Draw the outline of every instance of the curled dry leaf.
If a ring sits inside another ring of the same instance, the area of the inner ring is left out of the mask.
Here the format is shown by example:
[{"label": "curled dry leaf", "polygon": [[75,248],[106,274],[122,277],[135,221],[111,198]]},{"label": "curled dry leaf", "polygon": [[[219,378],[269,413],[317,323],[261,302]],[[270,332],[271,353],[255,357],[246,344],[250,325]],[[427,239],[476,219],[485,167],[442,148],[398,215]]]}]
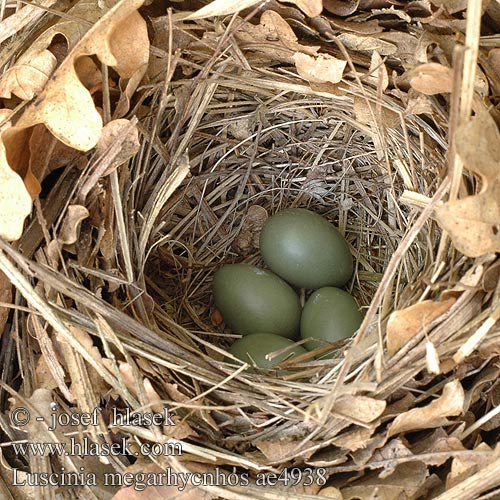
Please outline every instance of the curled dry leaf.
[{"label": "curled dry leaf", "polygon": [[437,220],[441,228],[448,232],[456,248],[465,255],[471,257],[476,257],[500,251],[500,178],[498,166],[498,160],[500,156],[500,134],[496,125],[487,110],[483,109],[472,120],[457,129],[455,140],[457,152],[466,167],[481,176],[483,184],[480,194],[448,202],[438,207],[435,212]]},{"label": "curled dry leaf", "polygon": [[298,74],[303,78],[312,83],[337,83],[341,81],[345,67],[347,63],[327,54],[322,54],[313,57],[303,53],[298,52],[293,55],[293,60],[296,66]]},{"label": "curled dry leaf", "polygon": [[69,205],[65,217],[63,221],[58,239],[60,243],[68,245],[75,243],[78,239],[81,222],[86,219],[89,215],[87,208],[81,205]]},{"label": "curled dry leaf", "polygon": [[9,241],[18,240],[21,236],[25,219],[31,211],[31,197],[26,189],[22,179],[17,173],[11,170],[7,163],[5,155],[5,149],[0,140],[0,236]]},{"label": "curled dry leaf", "polygon": [[62,35],[66,40],[69,51],[73,48],[92,25],[98,22],[105,12],[100,6],[100,3],[96,0],[88,2],[81,0],[67,12],[68,17],[63,18],[44,32],[33,42],[25,53],[21,55],[14,65],[7,70],[0,80],[0,96],[10,98],[11,92],[24,100],[30,100],[41,92],[56,67],[57,61],[56,56],[48,49],[56,35]]},{"label": "curled dry leaf", "polygon": [[235,37],[238,41],[249,45],[253,50],[265,52],[266,56],[278,60],[293,63],[293,52],[299,52],[312,55],[316,54],[319,48],[318,46],[308,46],[302,45],[297,41],[297,37],[291,27],[281,15],[276,12],[271,10],[267,10],[262,15],[258,26],[242,20],[238,22]]},{"label": "curled dry leaf", "polygon": [[389,427],[387,434],[388,437],[404,432],[422,429],[429,429],[439,427],[450,423],[446,417],[460,415],[464,407],[464,390],[458,380],[453,380],[445,385],[441,396],[424,407],[417,407],[397,416]]},{"label": "curled dry leaf", "polygon": [[123,42],[123,38],[117,35],[117,28],[123,29],[124,25],[133,33],[135,40],[147,40],[147,28],[143,19],[136,11],[142,4],[143,0],[121,0],[91,27],[89,31],[75,44],[73,49],[53,75],[35,101],[26,108],[14,127],[7,128],[2,133],[0,139],[0,207],[3,216],[0,225],[0,234],[11,241],[17,239],[21,236],[24,220],[31,210],[31,202],[29,192],[16,173],[29,179],[30,191],[36,191],[36,182],[41,182],[26,170],[29,163],[29,143],[33,128],[42,123],[61,142],[74,149],[86,151],[94,147],[100,136],[102,128],[102,119],[94,104],[91,94],[84,86],[78,76],[76,62],[80,57],[94,54],[104,63],[129,76],[135,64],[141,64],[149,50],[149,45],[138,47],[137,51],[144,55],[134,58],[134,64],[121,59],[130,56],[129,49],[121,50],[119,41]]},{"label": "curled dry leaf", "polygon": [[450,68],[437,63],[426,63],[418,66],[407,73],[407,76],[413,89],[424,94],[429,95],[448,93],[452,92],[453,82],[453,70]]},{"label": "curled dry leaf", "polygon": [[448,310],[455,302],[456,298],[450,298],[443,301],[426,300],[410,306],[404,309],[392,312],[388,320],[386,334],[387,349],[390,356],[392,356],[400,349],[408,343],[417,333],[426,328],[429,324]]}]

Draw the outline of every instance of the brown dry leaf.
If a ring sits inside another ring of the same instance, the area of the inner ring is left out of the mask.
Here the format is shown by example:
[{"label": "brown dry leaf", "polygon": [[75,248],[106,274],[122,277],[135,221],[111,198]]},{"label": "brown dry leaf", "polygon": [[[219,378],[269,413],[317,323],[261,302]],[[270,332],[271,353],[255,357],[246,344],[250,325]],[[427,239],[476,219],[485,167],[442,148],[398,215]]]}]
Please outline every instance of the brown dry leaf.
[{"label": "brown dry leaf", "polygon": [[[9,240],[19,239],[24,221],[31,209],[30,193],[15,172],[28,178],[31,192],[36,192],[37,185],[42,179],[35,179],[31,171],[26,173],[26,165],[29,165],[29,150],[28,146],[34,126],[44,124],[58,140],[72,148],[85,151],[95,146],[100,136],[102,128],[102,119],[94,104],[91,94],[83,85],[77,74],[75,63],[80,57],[95,54],[103,63],[112,67],[123,76],[128,76],[135,71],[142,71],[143,62],[149,52],[149,44],[135,47],[133,52],[128,45],[125,49],[120,45],[131,40],[116,32],[126,29],[130,37],[139,41],[147,40],[147,28],[143,19],[136,11],[142,4],[143,0],[122,0],[109,11],[82,37],[78,34],[78,41],[69,54],[47,83],[38,98],[25,109],[15,126],[2,131],[0,142],[0,209],[3,215],[0,225],[0,234]],[[135,50],[139,55],[131,55]]]},{"label": "brown dry leaf", "polygon": [[288,23],[278,13],[271,10],[267,10],[262,15],[258,26],[242,20],[238,22],[235,36],[237,40],[246,44],[253,50],[266,53],[266,57],[273,58],[282,61],[293,63],[293,56],[294,52],[300,52],[311,55],[316,54],[320,46],[308,46],[302,45],[297,41],[297,37]]},{"label": "brown dry leaf", "polygon": [[314,57],[297,51],[293,56],[293,60],[297,69],[298,74],[303,78],[312,83],[337,83],[341,81],[345,67],[347,62],[336,58],[327,54],[320,54]]},{"label": "brown dry leaf", "polygon": [[[112,158],[110,163],[103,175],[108,175],[120,165],[124,163],[136,154],[139,150],[140,146],[138,136],[138,129],[135,123],[132,127],[129,120],[125,119],[117,119],[109,122],[103,127],[101,135],[95,149],[97,156],[102,156],[116,143],[118,138],[120,138],[121,144],[119,151],[117,151],[117,155]],[[125,138],[122,137],[126,134]]]},{"label": "brown dry leaf", "polygon": [[10,168],[6,160],[4,144],[0,141],[0,236],[8,241],[13,241],[21,238],[25,218],[31,213],[31,197],[27,190],[20,176]]},{"label": "brown dry leaf", "polygon": [[268,440],[264,441],[259,441],[255,442],[255,446],[262,452],[271,463],[281,462],[292,454],[296,454],[299,442],[295,441],[275,440]]},{"label": "brown dry leaf", "polygon": [[473,449],[477,454],[466,455],[464,458],[460,457],[453,458],[451,465],[451,469],[446,479],[446,489],[451,488],[491,464],[491,462],[495,460],[496,455],[490,446],[483,442]]},{"label": "brown dry leaf", "polygon": [[407,73],[407,76],[413,89],[426,95],[431,95],[449,93],[452,91],[453,83],[453,70],[450,68],[437,63],[427,63],[418,66]]},{"label": "brown dry leaf", "polygon": [[29,193],[34,196],[40,193],[40,180],[44,179],[49,173],[67,164],[78,157],[80,153],[59,141],[48,131],[44,125],[39,124],[34,126],[29,140],[29,167],[24,177],[24,181]]},{"label": "brown dry leaf", "polygon": [[351,452],[357,451],[358,449],[365,448],[370,441],[373,434],[375,430],[375,426],[365,427],[361,427],[355,426],[355,428],[343,433],[336,437],[331,441],[337,447],[345,449]]},{"label": "brown dry leaf", "polygon": [[62,224],[58,239],[60,243],[68,245],[74,244],[78,239],[80,226],[82,221],[89,217],[89,213],[86,207],[79,205],[69,205]]},{"label": "brown dry leaf", "polygon": [[349,417],[351,417],[358,421],[365,423],[369,423],[374,421],[382,415],[386,407],[386,401],[371,398],[364,396],[359,396],[345,395],[336,400],[333,407],[333,412]]},{"label": "brown dry leaf", "polygon": [[479,194],[448,202],[438,207],[435,212],[437,220],[442,229],[448,232],[456,248],[465,255],[469,257],[478,257],[486,254],[500,251],[500,178],[498,166],[498,160],[500,156],[500,133],[494,121],[486,109],[483,109],[469,122],[458,128],[455,138],[457,152],[468,169],[480,175],[484,184]]},{"label": "brown dry leaf", "polygon": [[315,17],[320,15],[323,8],[323,4],[322,0],[287,0],[283,3],[291,3],[297,6],[301,10],[309,17]]},{"label": "brown dry leaf", "polygon": [[419,498],[421,490],[428,475],[427,467],[422,462],[414,462],[406,464],[402,464],[398,466],[394,473],[387,477],[382,479],[375,474],[370,474],[366,478],[356,481],[356,486],[347,487],[340,490],[344,500],[407,500]]},{"label": "brown dry leaf", "polygon": [[370,69],[369,67],[367,78],[366,76],[365,80],[370,83],[376,88],[381,88],[384,92],[387,88],[389,83],[389,79],[387,69],[380,54],[376,51],[374,51],[371,58]]},{"label": "brown dry leaf", "polygon": [[47,50],[36,51],[30,50],[18,58],[15,65],[8,69],[0,80],[0,97],[11,98],[12,93],[23,100],[30,100],[36,95],[40,93],[56,67],[57,63],[56,57]]},{"label": "brown dry leaf", "polygon": [[386,339],[388,352],[391,357],[400,349],[408,343],[418,332],[444,313],[454,304],[456,298],[450,298],[443,301],[426,300],[410,306],[404,309],[393,312],[390,316],[387,325],[387,334]]},{"label": "brown dry leaf", "polygon": [[425,457],[418,457],[427,465],[440,466],[444,464],[449,458],[448,452],[460,451],[465,449],[463,445],[459,439],[455,437],[451,437],[441,428],[437,428],[433,433],[418,440],[415,445],[411,448],[411,452],[415,455],[425,455]]},{"label": "brown dry leaf", "polygon": [[323,0],[324,8],[329,12],[338,16],[344,17],[348,16],[356,11],[359,5],[359,0],[350,0],[346,1],[336,0]]},{"label": "brown dry leaf", "polygon": [[337,37],[345,46],[348,49],[355,51],[363,51],[372,52],[376,49],[381,56],[393,55],[397,52],[397,48],[396,44],[388,42],[378,38],[367,36],[362,36],[351,33],[342,33]]},{"label": "brown dry leaf", "polygon": [[367,464],[369,467],[371,463],[373,463],[372,468],[375,467],[379,468],[383,463],[383,471],[379,473],[379,478],[385,478],[394,472],[399,463],[399,459],[411,457],[413,454],[403,442],[398,437],[388,442],[380,449],[375,451],[372,458]]},{"label": "brown dry leaf", "polygon": [[[358,121],[364,124],[373,126],[375,130],[380,128],[379,123],[382,124],[386,128],[396,128],[401,122],[399,114],[385,106],[378,108],[376,104],[368,101],[364,97],[354,96],[353,100],[354,102],[354,110],[356,118]],[[375,132],[373,137],[376,137]]]},{"label": "brown dry leaf", "polygon": [[[53,39],[56,35],[62,35],[66,40],[69,52],[73,48],[92,25],[98,22],[105,12],[100,6],[101,4],[96,0],[88,2],[81,0],[68,11],[68,18],[64,18],[41,34],[19,58],[14,65],[7,70],[0,80],[0,96],[10,98],[12,93],[24,100],[29,100],[40,93],[53,72],[57,64],[57,58],[49,49]],[[72,15],[75,20],[71,20]]]},{"label": "brown dry leaf", "polygon": [[464,408],[464,390],[458,380],[453,380],[444,386],[441,396],[425,406],[414,408],[396,417],[387,430],[387,438],[403,432],[423,429],[429,429],[447,425],[449,422],[446,417],[451,416],[457,416],[461,414]]},{"label": "brown dry leaf", "polygon": [[[462,11],[466,9],[468,1],[466,0],[431,0],[432,4],[438,7],[444,7],[449,14],[453,14]],[[482,2],[486,4],[489,2]]]}]

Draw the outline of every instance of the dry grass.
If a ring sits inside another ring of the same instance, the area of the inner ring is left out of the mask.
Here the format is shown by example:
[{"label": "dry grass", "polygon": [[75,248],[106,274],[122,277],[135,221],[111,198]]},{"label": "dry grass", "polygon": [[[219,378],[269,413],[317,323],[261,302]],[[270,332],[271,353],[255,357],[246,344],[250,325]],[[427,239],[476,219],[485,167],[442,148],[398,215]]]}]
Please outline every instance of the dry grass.
[{"label": "dry grass", "polygon": [[[494,310],[495,269],[493,256],[473,261],[456,254],[431,217],[433,207],[448,196],[456,197],[465,176],[452,148],[447,156],[448,119],[441,100],[433,99],[433,119],[407,114],[403,102],[362,81],[350,70],[336,95],[313,89],[290,71],[248,58],[248,49],[223,36],[214,44],[216,27],[204,20],[205,42],[183,53],[155,54],[168,62],[162,78],[141,89],[141,98],[131,113],[139,116],[142,148],[129,165],[94,184],[86,201],[90,212],[101,213],[114,239],[104,242],[102,229],[83,224],[80,241],[72,251],[54,255],[48,240],[56,236],[68,205],[78,199],[92,174],[92,161],[81,173],[67,167],[52,190],[55,199],[41,206],[17,249],[1,241],[0,266],[18,290],[11,334],[3,349],[4,366],[18,357],[22,386],[14,382],[19,374],[2,370],[3,388],[16,387],[26,396],[50,379],[55,397],[85,411],[105,401],[137,410],[164,402],[180,416],[189,433],[183,448],[191,460],[260,471],[296,462],[327,467],[332,474],[365,471],[365,463],[353,461],[349,448],[337,444],[356,429],[372,438],[385,431],[395,415],[389,412],[371,422],[344,411],[337,403],[356,395],[393,404],[411,394],[410,409],[435,396],[456,372],[450,371],[434,379],[427,375],[426,339],[434,344],[441,360],[451,360],[469,336],[484,323]],[[355,274],[349,288],[367,315],[357,337],[338,348],[335,358],[321,362],[309,358],[288,365],[288,375],[252,374],[225,362],[226,348],[235,337],[212,320],[211,278],[216,267],[229,262],[262,263],[256,246],[240,247],[249,208],[258,205],[272,214],[286,207],[308,207],[335,223],[347,239],[355,261]],[[385,331],[389,313],[426,299],[439,297],[443,291],[458,298],[452,307],[430,324],[424,324],[410,343],[390,358],[385,350]],[[450,104],[452,130],[471,113],[475,60],[466,56]],[[283,498],[279,493],[214,487],[213,492],[225,498]],[[164,430],[128,427],[122,431],[143,440],[161,442],[170,438]],[[255,450],[255,442],[290,442],[294,444],[272,458]],[[479,269],[491,270],[492,282],[469,287],[459,281]],[[500,331],[493,326],[481,349],[497,348]],[[478,38],[471,18],[467,41],[474,46]],[[44,380],[37,368],[42,357],[51,376]],[[365,56],[348,52],[352,69]],[[481,368],[465,365],[461,380]],[[175,463],[164,457],[157,460],[160,466]],[[439,498],[474,498],[469,494]],[[314,498],[296,493],[293,498]],[[193,39],[195,29],[184,33]]]}]

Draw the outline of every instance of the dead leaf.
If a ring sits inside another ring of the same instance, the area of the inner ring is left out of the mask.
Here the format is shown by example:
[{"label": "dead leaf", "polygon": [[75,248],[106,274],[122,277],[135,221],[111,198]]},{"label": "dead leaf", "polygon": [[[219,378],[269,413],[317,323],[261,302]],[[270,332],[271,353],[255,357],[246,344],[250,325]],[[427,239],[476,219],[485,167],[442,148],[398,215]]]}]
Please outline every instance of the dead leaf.
[{"label": "dead leaf", "polygon": [[[438,7],[443,6],[449,14],[453,14],[462,11],[466,9],[468,1],[466,0],[431,0],[432,4]],[[488,2],[483,2],[486,3]]]},{"label": "dead leaf", "polygon": [[424,407],[417,407],[397,416],[389,427],[387,433],[388,437],[404,432],[422,429],[429,429],[439,427],[450,423],[446,417],[460,415],[464,407],[464,390],[458,380],[453,380],[444,386],[441,396]]},{"label": "dead leaf", "polygon": [[301,10],[309,17],[315,17],[320,15],[323,8],[323,4],[322,0],[287,0],[283,3],[291,3],[297,6]]},{"label": "dead leaf", "polygon": [[297,51],[293,56],[293,60],[296,66],[298,74],[303,78],[312,83],[337,83],[341,81],[345,67],[347,63],[327,54],[320,54],[314,57]]},{"label": "dead leaf", "polygon": [[379,477],[382,479],[392,474],[396,469],[399,464],[399,459],[413,456],[413,454],[400,438],[396,438],[391,440],[373,454],[372,460],[367,464],[369,467],[372,462],[379,467],[383,465],[383,471],[379,473]]},{"label": "dead leaf", "polygon": [[361,51],[372,52],[376,49],[381,56],[394,55],[397,51],[397,46],[393,43],[387,42],[378,38],[367,36],[362,36],[351,33],[342,33],[338,35],[338,39],[344,44],[346,48],[355,51]]},{"label": "dead leaf", "polygon": [[480,471],[492,463],[495,459],[496,455],[490,446],[483,442],[474,448],[475,453],[462,457],[454,457],[451,464],[451,469],[446,479],[446,489],[452,488],[461,482]]},{"label": "dead leaf", "polygon": [[329,12],[337,16],[345,17],[355,12],[358,8],[359,4],[359,0],[350,0],[346,1],[336,0],[323,0],[324,8]]},{"label": "dead leaf", "polygon": [[380,87],[383,92],[387,89],[389,83],[389,79],[386,67],[380,54],[376,50],[372,54],[370,66],[368,74],[365,78],[366,81],[370,83],[376,88]]},{"label": "dead leaf", "polygon": [[[143,0],[121,0],[95,23],[85,35],[72,31],[67,33],[69,46],[74,46],[70,53],[45,85],[42,92],[25,110],[15,125],[3,131],[0,138],[0,208],[3,216],[0,222],[0,235],[9,240],[18,239],[21,234],[24,220],[31,210],[30,192],[37,192],[37,185],[42,179],[36,179],[31,170],[25,171],[30,163],[28,146],[34,127],[43,124],[61,142],[74,149],[85,151],[95,146],[101,134],[102,120],[89,91],[83,85],[77,74],[76,62],[80,57],[95,54],[101,61],[128,76],[134,71],[141,71],[145,51],[149,52],[149,45],[136,49],[142,56],[132,57],[129,48],[123,49],[119,43],[124,43],[123,35],[117,34],[117,26],[122,30],[125,22],[129,32],[128,36],[141,41],[147,40],[147,28],[144,21],[136,11],[142,4]],[[20,182],[19,175],[25,177],[29,190]],[[123,61],[124,56],[133,60]]]},{"label": "dead leaf", "polygon": [[471,257],[478,257],[486,254],[500,251],[500,177],[498,167],[498,158],[500,158],[500,134],[496,125],[487,110],[483,109],[466,124],[457,129],[455,140],[457,151],[467,169],[480,175],[483,181],[483,185],[479,194],[448,202],[436,208],[436,218],[441,228],[448,232],[456,248],[465,255]]},{"label": "dead leaf", "polygon": [[243,20],[239,21],[235,33],[235,38],[240,42],[247,44],[253,50],[265,53],[267,58],[293,63],[293,54],[296,52],[312,55],[316,54],[320,46],[310,46],[302,45],[297,41],[297,37],[287,21],[281,17],[278,13],[271,10],[267,10],[262,14],[259,25],[255,25]]},{"label": "dead leaf", "polygon": [[335,401],[333,408],[333,411],[342,415],[353,418],[357,421],[365,423],[369,423],[374,421],[382,415],[386,407],[386,402],[365,396],[360,396],[344,395]]},{"label": "dead leaf", "polygon": [[359,450],[357,449],[365,448],[375,431],[375,426],[365,427],[361,427],[355,426],[355,428],[336,436],[331,442],[336,446],[352,452]]},{"label": "dead leaf", "polygon": [[[284,459],[289,459],[288,457],[296,455],[298,450],[299,441],[277,440],[267,440],[265,441],[259,441],[255,442],[255,446],[263,453],[270,463],[278,463],[283,462]],[[313,452],[304,458],[308,459]]]},{"label": "dead leaf", "polygon": [[4,144],[0,141],[0,236],[8,241],[13,241],[19,239],[22,234],[25,218],[31,213],[31,197],[27,190],[20,176],[9,167],[6,160]]},{"label": "dead leaf", "polygon": [[422,462],[414,462],[407,464],[402,464],[397,467],[394,473],[387,477],[381,479],[375,474],[371,474],[362,479],[356,481],[356,485],[340,489],[344,500],[402,500],[419,498],[419,493],[423,486],[428,475],[427,467]]},{"label": "dead leaf", "polygon": [[464,450],[465,448],[458,438],[449,436],[442,428],[437,428],[435,431],[419,439],[411,449],[411,452],[415,455],[424,455],[424,457],[419,457],[425,464],[435,466],[442,466],[449,458],[449,454],[446,452],[451,452]]},{"label": "dead leaf", "polygon": [[453,70],[450,68],[437,63],[426,63],[418,66],[407,73],[407,76],[413,89],[426,95],[434,95],[438,94],[449,93],[452,91],[453,83]]},{"label": "dead leaf", "polygon": [[42,33],[38,38],[31,43],[29,49],[18,59],[14,65],[7,70],[0,80],[0,96],[10,98],[12,93],[24,100],[30,100],[41,92],[57,65],[57,60],[55,56],[49,49],[53,39],[57,35],[62,35],[66,39],[68,50],[72,49],[85,34],[92,25],[96,24],[105,12],[97,0],[88,2],[83,0],[76,3],[67,13],[69,17],[65,17]]},{"label": "dead leaf", "polygon": [[[374,127],[375,130],[379,128],[382,123],[384,128],[394,128],[401,124],[401,120],[399,114],[385,106],[381,106],[378,108],[376,104],[369,101],[364,97],[354,96],[353,100],[354,107],[354,111],[356,118],[360,123]],[[375,131],[373,136],[376,137]]]},{"label": "dead leaf", "polygon": [[88,209],[81,205],[69,205],[62,224],[58,239],[61,244],[71,245],[77,241],[79,237],[79,229],[82,221],[89,217]]},{"label": "dead leaf", "polygon": [[393,312],[388,319],[386,339],[388,352],[391,357],[400,349],[404,346],[416,335],[429,324],[448,310],[455,302],[456,298],[450,298],[443,301],[426,300],[410,306],[404,309]]},{"label": "dead leaf", "polygon": [[127,119],[117,119],[109,122],[103,127],[101,135],[95,149],[97,156],[104,156],[107,151],[120,139],[120,148],[112,158],[106,160],[107,167],[103,175],[108,175],[120,165],[126,162],[138,152],[140,147],[138,135],[138,130],[137,125],[133,124]]}]

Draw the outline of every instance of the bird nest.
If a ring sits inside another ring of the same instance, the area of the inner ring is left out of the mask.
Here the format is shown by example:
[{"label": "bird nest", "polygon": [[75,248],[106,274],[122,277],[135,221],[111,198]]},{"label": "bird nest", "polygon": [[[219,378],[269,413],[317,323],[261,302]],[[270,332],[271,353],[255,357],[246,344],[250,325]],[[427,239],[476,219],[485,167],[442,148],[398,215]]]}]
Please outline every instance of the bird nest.
[{"label": "bird nest", "polygon": [[[363,498],[388,488],[414,499],[453,488],[462,476],[449,470],[461,464],[472,474],[491,463],[498,415],[489,413],[498,399],[496,352],[500,331],[487,321],[494,314],[498,269],[493,253],[472,260],[455,251],[435,219],[434,210],[448,197],[448,102],[397,89],[385,93],[389,73],[381,58],[371,69],[368,52],[330,43],[328,50],[349,61],[344,77],[337,85],[310,83],[244,37],[228,39],[242,27],[199,21],[188,24],[170,19],[165,28],[170,41],[167,71],[158,64],[166,58],[159,48],[151,65],[150,85],[141,88],[131,114],[137,117],[142,144],[133,158],[106,176],[93,180],[92,168],[66,168],[50,177],[35,215],[17,246],[2,244],[2,269],[16,287],[16,306],[2,352],[4,409],[26,407],[35,415],[64,419],[64,414],[98,414],[92,425],[79,422],[80,442],[123,445],[120,452],[98,462],[88,454],[55,457],[42,463],[24,462],[7,448],[3,458],[20,471],[74,470],[160,474],[166,471],[204,474],[201,485],[192,485],[194,498],[313,498],[321,490],[335,498]],[[246,263],[263,266],[257,241],[265,218],[287,207],[306,207],[333,222],[345,237],[354,259],[354,274],[347,286],[364,312],[364,322],[353,338],[333,346],[334,357],[319,361],[310,356],[283,362],[284,372],[248,371],[248,365],[227,363],[227,349],[237,336],[226,328],[213,303],[211,284],[214,273],[224,263]],[[12,422],[4,428],[8,441],[69,442],[68,428],[61,425],[50,431],[35,424],[17,425]],[[471,194],[480,192],[474,177],[465,172],[461,179]],[[72,489],[106,498],[106,494],[88,483]],[[394,79],[404,73],[398,61],[384,60]],[[490,333],[471,346],[466,341],[482,327]],[[149,426],[144,416],[157,414],[164,419]],[[85,205],[89,217],[78,217],[78,206]],[[272,474],[281,479],[271,491]]]}]

